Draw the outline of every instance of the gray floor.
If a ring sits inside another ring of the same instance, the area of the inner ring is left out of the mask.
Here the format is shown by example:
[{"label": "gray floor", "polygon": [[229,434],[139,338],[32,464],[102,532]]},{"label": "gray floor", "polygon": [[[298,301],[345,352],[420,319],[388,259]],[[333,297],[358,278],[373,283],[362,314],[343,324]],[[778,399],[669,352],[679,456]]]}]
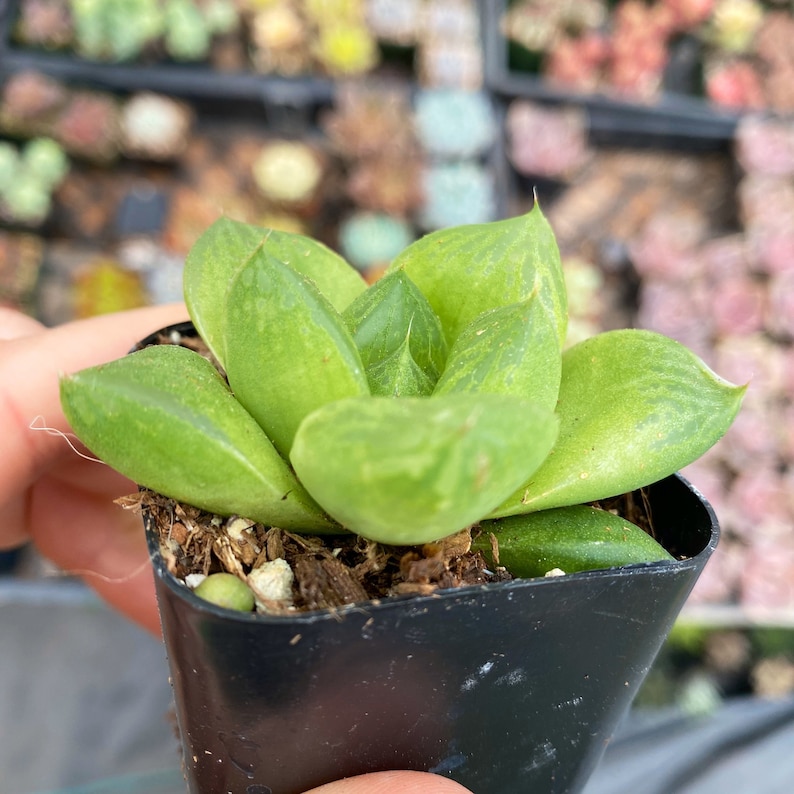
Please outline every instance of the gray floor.
[{"label": "gray floor", "polygon": [[[185,794],[179,770],[178,748],[169,717],[171,699],[166,662],[161,644],[99,604],[82,586],[68,580],[17,580],[0,578],[0,794]],[[674,712],[630,715],[584,794],[782,794],[794,792],[794,700],[763,702],[749,699],[730,701],[709,718],[691,719]]]}]

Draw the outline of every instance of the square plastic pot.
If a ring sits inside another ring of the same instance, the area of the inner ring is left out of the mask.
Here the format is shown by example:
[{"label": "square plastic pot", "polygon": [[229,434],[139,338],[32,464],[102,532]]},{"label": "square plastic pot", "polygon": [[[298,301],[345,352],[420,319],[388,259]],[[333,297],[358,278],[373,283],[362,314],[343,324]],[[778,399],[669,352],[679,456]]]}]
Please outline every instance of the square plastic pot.
[{"label": "square plastic pot", "polygon": [[156,531],[145,521],[174,692],[188,788],[193,793],[296,794],[338,778],[376,770],[405,769],[433,771],[454,779],[478,794],[580,792],[649,669],[686,598],[717,543],[719,532],[715,514],[699,493],[677,474],[647,489],[658,539],[682,560],[442,591],[431,596],[387,599],[328,612],[298,613],[289,617],[227,611],[201,600],[166,570]]}]

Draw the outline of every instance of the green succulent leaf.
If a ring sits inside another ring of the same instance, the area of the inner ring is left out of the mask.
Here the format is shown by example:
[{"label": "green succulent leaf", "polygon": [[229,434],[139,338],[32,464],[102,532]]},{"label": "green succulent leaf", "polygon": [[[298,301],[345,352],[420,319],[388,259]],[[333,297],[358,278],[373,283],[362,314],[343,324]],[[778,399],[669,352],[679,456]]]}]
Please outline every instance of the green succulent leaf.
[{"label": "green succulent leaf", "polygon": [[431,393],[445,362],[447,347],[440,321],[425,297],[403,271],[396,271],[385,276],[356,298],[343,313],[343,317],[357,345],[374,394],[399,394],[409,396],[409,392],[393,390],[390,382],[405,382],[406,378],[417,387],[421,385],[422,391],[412,392],[417,395]]},{"label": "green succulent leaf", "polygon": [[584,505],[575,505],[492,521],[481,522],[482,533],[473,541],[473,548],[482,551],[489,559],[492,550],[491,535],[496,539],[498,550],[498,564],[504,566],[513,576],[521,578],[541,576],[556,568],[568,573],[659,561],[674,561],[673,557],[652,537],[636,525],[610,512]]},{"label": "green succulent leaf", "polygon": [[435,389],[435,395],[456,392],[485,392],[517,395],[553,411],[557,402],[561,373],[561,352],[556,330],[549,315],[535,294],[525,301],[498,308],[480,315],[461,332],[450,351],[446,367]]},{"label": "green succulent leaf", "polygon": [[370,366],[367,372],[368,381],[372,395],[377,396],[403,397],[416,396],[429,396],[433,391],[435,383],[416,362],[411,353],[409,333],[398,349],[386,358]]},{"label": "green succulent leaf", "polygon": [[190,317],[199,333],[218,360],[225,365],[224,336],[226,289],[239,270],[262,248],[314,282],[321,293],[327,298],[337,311],[342,311],[355,297],[366,289],[366,284],[361,275],[338,255],[322,244],[302,235],[257,227],[223,217],[211,225],[198,239],[187,255],[184,271],[184,295]]},{"label": "green succulent leaf", "polygon": [[424,543],[459,531],[488,513],[533,472],[549,452],[557,434],[556,419],[552,413],[512,395],[476,394],[452,394],[427,398],[352,398],[327,404],[307,417],[297,432],[290,457],[294,469],[309,492],[343,526],[371,540],[398,545]]},{"label": "green succulent leaf", "polygon": [[228,290],[224,313],[228,320],[225,327],[226,373],[232,390],[239,401],[252,415],[284,456],[288,456],[295,432],[304,417],[325,403],[351,396],[370,394],[368,384],[357,348],[340,315],[309,279],[275,257],[262,246],[249,260],[246,266],[238,272]]},{"label": "green succulent leaf", "polygon": [[151,346],[113,362],[64,376],[60,382],[61,404],[72,429],[96,456],[137,483],[172,498],[221,515],[240,514],[248,518],[287,529],[323,532],[340,530],[311,499],[261,429],[235,399],[213,365],[197,353],[176,345]]},{"label": "green succulent leaf", "polygon": [[631,491],[664,478],[697,459],[724,435],[739,410],[745,387],[736,386],[718,377],[689,349],[666,336],[643,330],[616,330],[592,337],[564,351],[557,415],[560,420],[559,437],[552,454],[524,485],[491,515],[497,517],[592,501]]},{"label": "green succulent leaf", "polygon": [[403,269],[427,298],[441,321],[448,344],[454,342],[464,328],[483,312],[505,305],[521,302],[536,293],[556,329],[560,347],[564,342],[567,325],[567,302],[559,251],[551,228],[537,205],[525,216],[484,224],[466,225],[434,232],[413,243],[394,259],[389,271]]}]

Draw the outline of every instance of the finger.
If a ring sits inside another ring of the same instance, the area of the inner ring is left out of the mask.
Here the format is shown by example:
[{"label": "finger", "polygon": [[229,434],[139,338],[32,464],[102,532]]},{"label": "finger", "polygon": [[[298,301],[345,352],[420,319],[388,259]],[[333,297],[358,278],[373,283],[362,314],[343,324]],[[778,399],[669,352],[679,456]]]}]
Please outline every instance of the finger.
[{"label": "finger", "polygon": [[44,327],[40,322],[29,316],[18,311],[6,307],[0,306],[0,341],[14,339],[30,335],[41,331]]},{"label": "finger", "polygon": [[468,789],[453,781],[429,773],[404,771],[373,773],[332,783],[314,789],[304,794],[471,794]]},{"label": "finger", "polygon": [[6,504],[12,496],[25,489],[52,462],[71,453],[63,439],[29,429],[32,422],[39,416],[47,427],[68,431],[59,401],[59,374],[106,362],[125,355],[137,341],[156,330],[186,317],[186,309],[180,304],[171,304],[82,320],[37,333],[24,333],[11,341],[0,342],[0,435],[4,440],[4,454],[0,460],[0,505]]}]

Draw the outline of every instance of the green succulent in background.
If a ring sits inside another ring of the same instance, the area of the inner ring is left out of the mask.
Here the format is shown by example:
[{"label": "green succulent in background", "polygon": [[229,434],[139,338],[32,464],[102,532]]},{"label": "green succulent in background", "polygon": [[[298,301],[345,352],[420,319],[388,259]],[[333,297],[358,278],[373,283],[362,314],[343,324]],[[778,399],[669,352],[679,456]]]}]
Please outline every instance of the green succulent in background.
[{"label": "green succulent in background", "polygon": [[190,0],[167,0],[164,8],[165,22],[164,38],[167,52],[176,60],[193,61],[201,60],[206,57],[210,49],[212,33],[200,7]]},{"label": "green succulent in background", "polygon": [[163,33],[163,16],[159,0],[71,0],[71,10],[75,34],[76,49],[84,56],[96,60],[129,61],[138,57],[147,45],[154,41]]},{"label": "green succulent in background", "polygon": [[386,544],[409,545],[434,541],[478,523],[498,539],[516,575],[536,575],[557,566],[569,571],[671,557],[641,529],[610,513],[581,505],[637,489],[671,474],[700,456],[724,434],[738,411],[745,388],[726,383],[680,343],[651,332],[630,330],[605,332],[565,350],[567,303],[559,253],[551,228],[537,205],[528,215],[495,222],[443,229],[412,243],[394,259],[385,277],[369,287],[345,260],[312,239],[222,219],[205,231],[186,260],[183,285],[190,318],[223,370],[192,350],[168,345],[148,347],[114,362],[62,377],[61,404],[74,431],[93,453],[138,483],[172,498],[223,515],[241,515],[268,525],[304,532],[353,533]]},{"label": "green succulent in background", "polygon": [[49,189],[56,187],[64,178],[68,172],[70,167],[69,159],[61,146],[55,141],[49,138],[40,137],[31,140],[25,145],[22,155],[22,163],[27,172]]},{"label": "green succulent in background", "polygon": [[67,174],[70,166],[69,161],[61,146],[51,139],[41,137],[28,141],[20,151],[12,144],[0,141],[0,206],[7,217],[16,222],[28,225],[40,224],[50,212],[53,192]]}]

